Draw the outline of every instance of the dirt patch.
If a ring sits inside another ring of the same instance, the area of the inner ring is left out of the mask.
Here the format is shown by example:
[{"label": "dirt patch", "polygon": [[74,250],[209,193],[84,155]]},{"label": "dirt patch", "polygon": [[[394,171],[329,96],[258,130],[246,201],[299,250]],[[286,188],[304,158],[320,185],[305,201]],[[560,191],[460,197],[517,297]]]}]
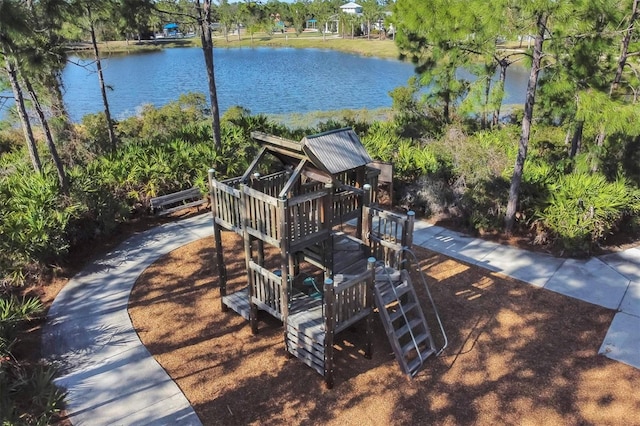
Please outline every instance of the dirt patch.
[{"label": "dirt patch", "polygon": [[[423,249],[416,249],[450,339],[448,348],[441,357],[428,360],[424,369],[412,380],[403,375],[397,365],[379,319],[375,321],[374,352],[372,360],[363,358],[363,326],[337,334],[335,388],[326,391],[321,376],[285,353],[282,324],[266,315],[261,318],[259,335],[252,335],[248,323],[234,312],[221,312],[211,237],[189,244],[160,259],[140,276],[131,294],[129,314],[144,344],[185,393],[204,424],[334,424],[338,425],[411,424],[636,424],[640,414],[640,371],[596,354],[615,312],[524,284]],[[225,256],[231,286],[240,287],[245,281],[242,242],[234,233],[224,233]]]}]

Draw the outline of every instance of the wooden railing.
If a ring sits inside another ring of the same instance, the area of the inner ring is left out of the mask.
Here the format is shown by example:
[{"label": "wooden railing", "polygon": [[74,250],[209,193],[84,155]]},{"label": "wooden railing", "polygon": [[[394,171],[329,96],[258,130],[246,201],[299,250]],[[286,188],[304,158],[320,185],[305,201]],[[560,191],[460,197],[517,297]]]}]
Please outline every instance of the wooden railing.
[{"label": "wooden railing", "polygon": [[252,302],[256,304],[259,308],[268,312],[273,316],[281,320],[283,319],[283,307],[288,301],[282,299],[282,277],[260,266],[254,262],[250,260],[250,271],[251,277],[250,282],[252,286],[251,290]]},{"label": "wooden railing", "polygon": [[282,190],[290,177],[290,174],[285,171],[281,171],[271,174],[252,178],[250,186],[254,189],[272,197],[277,198],[279,194]]},{"label": "wooden railing", "polygon": [[288,234],[288,238],[290,246],[295,252],[295,248],[312,243],[312,242],[326,237],[330,231],[329,227],[324,219],[325,211],[324,200],[329,194],[327,190],[322,190],[316,192],[298,196],[287,200],[286,205]]},{"label": "wooden railing", "polygon": [[251,235],[276,247],[280,247],[284,238],[283,215],[285,200],[280,200],[244,185],[241,188],[241,200],[244,222],[247,232]]},{"label": "wooden railing", "polygon": [[211,203],[214,220],[221,226],[227,229],[240,233],[242,228],[242,217],[240,211],[240,191],[233,186],[240,180],[236,178],[224,181],[218,181],[210,178]]},{"label": "wooden railing", "polygon": [[333,384],[333,374],[334,366],[333,347],[335,334],[366,318],[366,339],[365,356],[370,358],[372,349],[373,297],[373,288],[375,277],[375,258],[369,258],[367,270],[361,274],[349,277],[337,275],[335,282],[328,278],[324,284],[324,301],[323,305],[325,334],[324,339],[324,376],[327,387],[331,388]]},{"label": "wooden railing", "polygon": [[357,217],[360,211],[359,209],[362,203],[362,198],[364,191],[356,188],[350,188],[350,189],[339,192],[333,197],[333,216],[334,222],[341,223]]},{"label": "wooden railing", "polygon": [[398,263],[402,260],[399,256],[403,247],[411,247],[415,216],[415,213],[411,211],[404,215],[387,211],[374,207],[365,207],[363,229],[366,243],[370,246],[372,256],[384,261],[386,265],[393,267],[399,267]]},{"label": "wooden railing", "polygon": [[[287,172],[280,172],[275,174],[257,178],[248,184],[240,184],[240,178],[217,181],[212,178],[210,182],[213,214],[216,222],[223,228],[242,233],[244,225],[250,235],[276,247],[286,244],[294,251],[319,241],[327,236],[332,226],[359,217],[359,212],[368,196],[364,190],[346,185],[342,185],[339,192],[332,194],[333,188],[316,185],[304,186],[298,189],[314,190],[286,200],[270,195],[277,193],[286,181]],[[373,210],[370,233],[375,246],[401,243],[402,238],[395,229],[402,229],[400,215],[390,216],[383,214],[378,210]]]},{"label": "wooden railing", "polygon": [[335,320],[335,332],[337,333],[347,328],[362,319],[369,314],[373,306],[372,292],[374,276],[373,270],[367,270],[358,275],[346,277],[339,274],[334,277],[333,289],[327,293],[325,288],[325,297],[327,303],[333,303],[334,306],[333,313]]}]

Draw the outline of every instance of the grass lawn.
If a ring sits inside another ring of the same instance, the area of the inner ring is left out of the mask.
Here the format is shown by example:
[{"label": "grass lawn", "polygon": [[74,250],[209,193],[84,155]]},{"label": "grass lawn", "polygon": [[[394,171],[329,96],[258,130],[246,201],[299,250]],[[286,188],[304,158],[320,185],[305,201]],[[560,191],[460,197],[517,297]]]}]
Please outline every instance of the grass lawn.
[{"label": "grass lawn", "polygon": [[[252,37],[243,33],[240,40],[235,36],[231,35],[227,38],[220,36],[214,36],[214,48],[260,47],[324,48],[367,56],[396,59],[399,57],[399,50],[392,39],[381,40],[373,37],[369,40],[365,38],[341,38],[329,34],[324,40],[320,33],[303,33],[299,35],[291,33],[269,35],[265,33],[257,33]],[[200,47],[200,37],[191,38],[150,40],[138,42],[134,41],[111,41],[98,43],[102,55],[134,53],[145,51],[151,51],[169,47]],[[75,43],[72,50],[80,52],[85,51],[90,52],[90,43]]]}]

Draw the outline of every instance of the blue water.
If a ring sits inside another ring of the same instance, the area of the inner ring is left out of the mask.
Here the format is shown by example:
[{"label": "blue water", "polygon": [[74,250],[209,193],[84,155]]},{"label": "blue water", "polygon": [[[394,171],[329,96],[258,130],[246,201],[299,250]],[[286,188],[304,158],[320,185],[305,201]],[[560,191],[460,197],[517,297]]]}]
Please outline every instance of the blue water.
[{"label": "blue water", "polygon": [[[214,58],[219,107],[222,113],[232,105],[240,105],[255,113],[279,114],[346,109],[372,109],[391,106],[391,99],[388,94],[394,88],[405,85],[415,70],[411,64],[399,61],[367,57],[321,49],[266,48],[236,48],[232,49],[215,49]],[[191,92],[208,93],[208,86],[202,52],[200,48],[170,48],[155,52],[105,58],[102,62],[112,115],[118,119],[136,114],[143,104],[160,106],[177,99],[180,94]],[[65,101],[72,120],[79,121],[83,115],[102,111],[102,104],[95,66],[91,60],[72,57],[63,74]],[[511,66],[507,80],[505,103],[522,103],[528,72],[525,68]]]},{"label": "blue water", "polygon": [[[404,85],[413,73],[413,67],[409,64],[397,61],[363,57],[328,50],[281,48],[242,48],[238,49],[216,49],[214,53],[215,70],[219,107],[223,112],[231,106],[240,105],[255,113],[283,113],[322,110],[376,108],[392,105],[387,92],[398,86]],[[152,53],[124,56],[105,59],[103,63],[106,84],[114,88],[108,94],[112,114],[117,118],[135,114],[139,106],[149,103],[160,106],[178,98],[181,93],[194,92],[209,93],[201,48],[172,48]],[[72,119],[77,121],[83,114],[101,111],[101,100],[96,74],[78,66],[69,65],[62,76],[66,87],[65,99]],[[90,63],[74,58],[82,63]]]}]

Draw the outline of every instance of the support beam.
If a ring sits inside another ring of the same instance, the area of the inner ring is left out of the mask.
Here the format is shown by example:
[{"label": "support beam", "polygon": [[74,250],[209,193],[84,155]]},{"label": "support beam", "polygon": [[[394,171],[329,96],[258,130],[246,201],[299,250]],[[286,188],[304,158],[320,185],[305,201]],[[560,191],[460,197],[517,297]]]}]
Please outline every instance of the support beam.
[{"label": "support beam", "polygon": [[365,305],[369,312],[365,321],[366,325],[366,329],[365,333],[366,337],[364,354],[365,358],[370,359],[372,358],[373,350],[373,345],[374,299],[375,273],[375,265],[376,259],[373,257],[369,257],[367,261],[367,269],[370,273],[367,284]]},{"label": "support beam", "polygon": [[335,289],[333,281],[330,277],[324,280],[324,301],[325,323],[324,359],[324,378],[327,389],[331,389],[334,384],[334,369],[333,348],[335,329],[335,317],[334,313],[335,297]]},{"label": "support beam", "polygon": [[216,222],[217,212],[217,202],[214,198],[213,182],[215,178],[215,169],[211,168],[208,172],[209,182],[209,193],[213,223],[214,237],[214,248],[216,255],[216,260],[215,262],[218,273],[220,294],[221,308],[222,312],[227,312],[228,308],[223,301],[223,297],[227,295],[226,289],[227,283],[227,273],[224,261],[221,231],[221,226]]}]

